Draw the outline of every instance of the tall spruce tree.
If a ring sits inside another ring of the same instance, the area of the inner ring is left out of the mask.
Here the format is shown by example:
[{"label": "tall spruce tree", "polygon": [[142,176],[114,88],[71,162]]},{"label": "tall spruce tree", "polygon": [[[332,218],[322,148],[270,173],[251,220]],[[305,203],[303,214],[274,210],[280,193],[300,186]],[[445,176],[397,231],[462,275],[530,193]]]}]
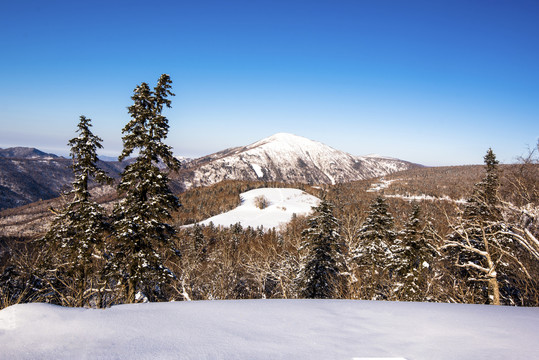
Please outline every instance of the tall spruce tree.
[{"label": "tall spruce tree", "polygon": [[498,197],[498,190],[500,185],[499,180],[499,162],[496,157],[491,148],[490,147],[484,157],[485,169],[485,176],[480,183],[475,184],[472,196],[467,202],[464,216],[471,220],[477,219],[488,220],[499,220],[501,214],[499,209],[500,201]]},{"label": "tall spruce tree", "polygon": [[392,248],[395,242],[396,236],[394,229],[394,221],[392,216],[388,211],[388,207],[383,196],[378,196],[371,205],[368,215],[359,232],[357,245],[353,251],[352,261],[355,265],[359,277],[363,283],[361,286],[364,292],[363,297],[369,299],[387,299],[391,294],[390,282],[391,272],[395,265],[395,258]]},{"label": "tall spruce tree", "polygon": [[344,245],[337,230],[338,228],[338,222],[333,213],[333,206],[327,201],[323,200],[320,205],[314,208],[314,215],[310,220],[310,226],[302,234],[303,238],[301,250],[304,254],[300,265],[300,269],[297,280],[298,292],[299,296],[305,298],[331,298],[346,295],[348,289],[346,272],[347,268],[343,252]]},{"label": "tall spruce tree", "polygon": [[61,210],[53,221],[44,239],[48,249],[50,274],[54,274],[49,283],[59,294],[60,299],[65,305],[80,306],[87,305],[92,297],[96,306],[101,306],[100,299],[95,299],[96,293],[100,297],[104,284],[101,270],[103,266],[104,239],[109,227],[104,211],[98,204],[92,201],[89,189],[90,181],[103,184],[111,181],[104,171],[97,166],[97,149],[102,148],[101,139],[90,131],[91,119],[81,116],[78,129],[79,136],[70,140],[67,144],[71,146],[72,167],[74,175],[73,188],[68,195],[72,196],[71,201]]},{"label": "tall spruce tree", "polygon": [[135,296],[138,291],[151,295],[150,289],[157,287],[173,277],[171,271],[164,266],[160,250],[169,248],[175,229],[164,221],[171,219],[171,212],[180,206],[178,199],[174,196],[168,186],[168,175],[160,170],[158,163],[164,163],[171,171],[179,169],[180,163],[173,155],[171,147],[164,144],[169,129],[168,120],[162,113],[163,107],[171,108],[171,101],[167,98],[174,95],[170,90],[172,81],[168,75],[162,74],[152,92],[147,83],[143,83],[135,88],[132,98],[134,104],[127,109],[132,119],[123,129],[123,137],[124,149],[118,160],[124,160],[136,151],[139,153],[133,163],[127,166],[121,176],[119,191],[124,196],[114,211],[117,245],[110,268],[112,275],[125,286],[126,301],[130,303],[135,301]]},{"label": "tall spruce tree", "polygon": [[394,272],[399,282],[398,297],[400,300],[411,301],[422,301],[426,300],[426,292],[428,285],[428,275],[432,266],[434,258],[437,254],[437,250],[432,241],[431,231],[424,226],[420,216],[420,205],[414,204],[412,211],[403,229],[399,234],[399,238],[394,247],[394,252],[396,259]]},{"label": "tall spruce tree", "polygon": [[[515,252],[515,244],[512,238],[510,230],[502,218],[497,195],[499,184],[498,161],[490,148],[484,158],[486,175],[483,180],[474,186],[474,191],[472,196],[468,201],[459,222],[446,240],[444,247],[447,257],[452,260],[459,270],[459,275],[466,279],[474,293],[475,302],[483,302],[498,305],[502,303],[502,294],[500,290],[500,282],[512,278],[508,269],[511,263],[520,264]],[[505,292],[510,293],[514,291],[509,286]],[[512,303],[509,297],[507,302]]]}]

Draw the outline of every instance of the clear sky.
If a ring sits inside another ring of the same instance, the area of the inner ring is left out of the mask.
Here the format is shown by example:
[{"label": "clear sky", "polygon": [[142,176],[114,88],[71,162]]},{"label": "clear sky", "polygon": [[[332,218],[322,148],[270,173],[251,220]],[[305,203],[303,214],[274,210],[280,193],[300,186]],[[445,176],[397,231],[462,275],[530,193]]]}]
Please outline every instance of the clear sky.
[{"label": "clear sky", "polygon": [[278,132],[288,132],[314,139],[355,155],[378,153],[428,165],[478,164],[490,146],[502,162],[510,162],[536,144],[539,136],[539,0],[438,1],[428,0],[262,0],[118,1],[2,0],[0,15],[0,147],[29,146],[64,155],[68,153],[67,141],[74,136],[80,114],[92,119],[94,133],[104,139],[104,155],[118,155],[122,147],[121,130],[130,118],[127,111],[134,86],[146,81],[152,88],[161,73],[169,73],[173,81],[173,108],[165,111],[171,128],[167,141],[177,155],[201,156],[230,147],[246,145]]}]

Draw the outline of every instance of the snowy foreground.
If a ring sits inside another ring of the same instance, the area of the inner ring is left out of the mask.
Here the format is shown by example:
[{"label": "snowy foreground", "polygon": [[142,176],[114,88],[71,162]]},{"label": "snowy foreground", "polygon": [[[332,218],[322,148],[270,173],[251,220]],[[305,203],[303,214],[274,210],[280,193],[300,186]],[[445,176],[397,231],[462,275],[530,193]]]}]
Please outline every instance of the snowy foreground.
[{"label": "snowy foreground", "polygon": [[44,304],[25,304],[12,306],[0,311],[0,359],[10,359],[209,359],[362,359],[366,358],[419,359],[539,359],[539,309],[452,304],[377,302],[342,300],[240,300],[236,301],[208,301],[119,305],[106,310],[66,308]]},{"label": "snowy foreground", "polygon": [[[262,188],[243,192],[240,196],[241,200],[241,205],[230,211],[210,218],[200,223],[201,224],[208,225],[211,221],[214,225],[227,227],[234,224],[239,223],[244,227],[250,226],[256,228],[261,226],[265,229],[277,228],[282,225],[288,223],[292,218],[293,214],[300,215],[306,215],[312,212],[312,207],[319,205],[319,199],[298,189],[288,188]],[[263,196],[269,203],[266,208],[261,209],[256,206],[256,199]]]}]

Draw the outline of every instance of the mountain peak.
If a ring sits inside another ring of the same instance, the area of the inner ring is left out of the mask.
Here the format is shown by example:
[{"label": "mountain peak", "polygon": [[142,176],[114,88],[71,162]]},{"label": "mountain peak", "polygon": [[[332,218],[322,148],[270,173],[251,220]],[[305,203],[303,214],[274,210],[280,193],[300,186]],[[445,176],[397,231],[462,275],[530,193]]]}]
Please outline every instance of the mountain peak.
[{"label": "mountain peak", "polygon": [[289,156],[296,158],[296,155],[307,154],[311,154],[312,157],[315,154],[325,154],[324,156],[338,151],[323,143],[290,133],[277,133],[273,135],[256,142],[246,147],[247,152],[258,148],[277,154]]},{"label": "mountain peak", "polygon": [[285,141],[287,142],[292,141],[309,140],[304,137],[289,133],[281,132],[270,136],[265,139],[265,140],[272,141]]},{"label": "mountain peak", "polygon": [[311,143],[315,141],[308,139],[304,137],[289,133],[277,133],[268,137],[258,141],[251,145],[254,147],[265,144],[269,143],[292,144]]}]

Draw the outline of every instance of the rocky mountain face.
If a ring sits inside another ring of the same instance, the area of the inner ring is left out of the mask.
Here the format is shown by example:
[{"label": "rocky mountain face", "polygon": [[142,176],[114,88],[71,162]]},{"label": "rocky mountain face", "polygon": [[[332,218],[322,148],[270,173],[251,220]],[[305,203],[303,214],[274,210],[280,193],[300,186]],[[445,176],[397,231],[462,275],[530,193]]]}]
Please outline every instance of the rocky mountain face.
[{"label": "rocky mountain face", "polygon": [[225,180],[253,180],[306,183],[311,184],[332,184],[372,178],[419,166],[419,165],[396,159],[377,156],[355,156],[335,149],[319,142],[310,140],[306,138],[286,133],[279,133],[247,146],[228,149],[211,155],[188,162],[177,178],[186,189],[193,187],[210,185]]},{"label": "rocky mountain face", "polygon": [[[45,153],[39,150],[32,148],[17,147],[17,148],[0,149],[0,210],[16,207],[37,201],[58,197],[64,190],[69,190],[73,177],[71,167],[71,160],[54,155]],[[118,162],[100,162],[99,166],[109,173],[112,177],[117,177],[122,170],[124,165]]]}]

